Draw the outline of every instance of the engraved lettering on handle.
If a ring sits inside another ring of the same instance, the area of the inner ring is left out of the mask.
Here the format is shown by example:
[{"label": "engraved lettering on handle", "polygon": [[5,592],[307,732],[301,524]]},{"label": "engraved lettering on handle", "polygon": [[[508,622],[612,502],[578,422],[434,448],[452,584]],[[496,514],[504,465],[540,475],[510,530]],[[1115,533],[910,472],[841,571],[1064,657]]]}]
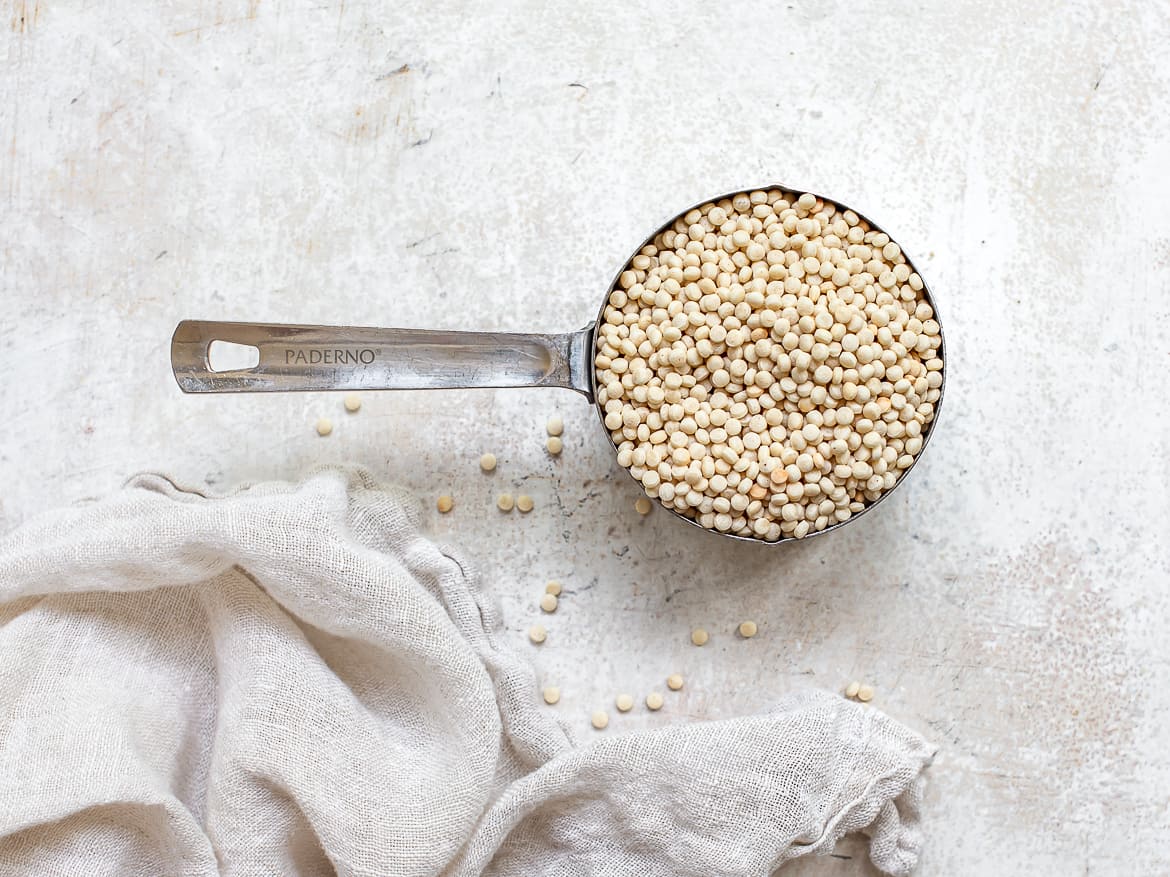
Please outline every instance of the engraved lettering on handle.
[{"label": "engraved lettering on handle", "polygon": [[330,348],[321,349],[309,348],[285,348],[284,353],[285,364],[333,364],[340,365],[349,364],[356,365],[373,363],[380,351],[368,348],[358,349]]}]

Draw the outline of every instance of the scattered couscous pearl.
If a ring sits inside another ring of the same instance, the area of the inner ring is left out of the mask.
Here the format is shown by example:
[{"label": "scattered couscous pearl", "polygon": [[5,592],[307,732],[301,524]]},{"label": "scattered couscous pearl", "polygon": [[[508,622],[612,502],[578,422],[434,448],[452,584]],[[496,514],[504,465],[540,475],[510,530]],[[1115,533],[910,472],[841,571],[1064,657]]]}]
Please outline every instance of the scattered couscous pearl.
[{"label": "scattered couscous pearl", "polygon": [[867,702],[871,701],[874,695],[874,691],[872,687],[868,685],[861,685],[858,690],[857,695],[857,699],[862,702]]},{"label": "scattered couscous pearl", "polygon": [[696,208],[664,230],[631,261],[615,286],[597,329],[594,362],[597,395],[620,464],[640,481],[647,497],[715,531],[770,541],[804,537],[850,519],[891,489],[913,463],[934,418],[942,384],[941,331],[920,279],[897,244],[853,213],[815,196],[775,190],[739,194]]},{"label": "scattered couscous pearl", "polygon": [[857,681],[852,681],[847,686],[845,690],[845,697],[850,698],[856,697],[860,689],[860,683]]},{"label": "scattered couscous pearl", "polygon": [[675,691],[681,690],[684,684],[684,680],[681,674],[672,674],[667,678],[666,683],[670,690]]},{"label": "scattered couscous pearl", "polygon": [[602,730],[606,728],[609,722],[608,714],[603,710],[597,710],[591,714],[591,721],[592,727],[598,730]]},{"label": "scattered couscous pearl", "polygon": [[561,438],[557,436],[550,436],[546,442],[546,450],[552,455],[559,455],[563,449],[563,442]]},{"label": "scattered couscous pearl", "polygon": [[485,472],[490,472],[495,469],[497,464],[496,457],[490,453],[484,453],[480,459],[480,469]]},{"label": "scattered couscous pearl", "polygon": [[648,515],[652,509],[652,505],[649,499],[645,497],[639,497],[635,503],[635,510],[641,515]]},{"label": "scattered couscous pearl", "polygon": [[513,497],[509,493],[504,493],[499,496],[497,500],[497,506],[500,511],[509,512],[513,509],[514,505]]},{"label": "scattered couscous pearl", "polygon": [[563,589],[561,583],[557,581],[549,581],[545,587],[545,593],[558,598],[561,594]]},{"label": "scattered couscous pearl", "polygon": [[560,698],[560,689],[556,686],[548,686],[543,689],[543,699],[546,704],[553,705],[559,702]]},{"label": "scattered couscous pearl", "polygon": [[547,613],[552,613],[558,608],[558,597],[551,593],[546,593],[541,596],[539,603],[541,609]]},{"label": "scattered couscous pearl", "polygon": [[709,638],[707,631],[701,628],[695,628],[691,634],[691,640],[694,645],[699,646],[703,646],[708,642]]},{"label": "scattered couscous pearl", "polygon": [[632,696],[628,694],[619,694],[615,700],[616,708],[621,712],[627,712],[633,707],[634,701]]},{"label": "scattered couscous pearl", "polygon": [[755,636],[758,630],[757,624],[754,621],[748,620],[741,623],[738,628],[738,631],[741,637],[745,638],[750,638]]},{"label": "scattered couscous pearl", "polygon": [[355,413],[361,409],[361,398],[356,394],[351,393],[346,395],[343,402],[345,410],[350,413]]},{"label": "scattered couscous pearl", "polygon": [[531,497],[525,494],[520,494],[516,499],[516,508],[522,513],[530,512],[535,507]]},{"label": "scattered couscous pearl", "polygon": [[652,692],[646,696],[646,705],[649,710],[656,711],[662,707],[664,702],[663,697],[659,692]]},{"label": "scattered couscous pearl", "polygon": [[327,418],[319,418],[316,423],[316,430],[319,436],[327,436],[331,434],[332,430],[332,422]]},{"label": "scattered couscous pearl", "polygon": [[562,436],[563,431],[563,421],[561,417],[557,416],[553,416],[548,421],[546,427],[548,435],[554,437]]},{"label": "scattered couscous pearl", "polygon": [[532,643],[539,644],[545,642],[547,635],[547,631],[543,626],[538,624],[529,628],[528,635]]},{"label": "scattered couscous pearl", "polygon": [[439,512],[445,514],[451,511],[453,507],[453,498],[449,495],[442,495],[438,497],[436,505]]}]

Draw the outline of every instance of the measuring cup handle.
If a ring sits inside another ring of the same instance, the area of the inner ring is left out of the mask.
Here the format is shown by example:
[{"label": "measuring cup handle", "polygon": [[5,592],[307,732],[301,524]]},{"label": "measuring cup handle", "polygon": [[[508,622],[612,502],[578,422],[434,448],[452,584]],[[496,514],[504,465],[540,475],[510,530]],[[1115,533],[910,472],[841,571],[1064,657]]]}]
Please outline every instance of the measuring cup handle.
[{"label": "measuring cup handle", "polygon": [[[171,367],[180,388],[187,393],[432,389],[512,387],[564,387],[591,397],[589,371],[592,326],[568,334],[533,334],[436,331],[432,330],[204,321],[183,321],[176,326],[171,345]],[[252,347],[258,351],[258,362],[251,367],[217,371],[212,369],[208,351],[214,340]]]}]

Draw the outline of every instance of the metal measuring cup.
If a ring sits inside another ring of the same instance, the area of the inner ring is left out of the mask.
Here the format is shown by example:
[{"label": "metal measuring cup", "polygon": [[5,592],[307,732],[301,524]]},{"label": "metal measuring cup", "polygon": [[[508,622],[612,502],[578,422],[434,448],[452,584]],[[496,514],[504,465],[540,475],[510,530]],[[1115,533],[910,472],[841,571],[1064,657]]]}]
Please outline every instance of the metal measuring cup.
[{"label": "metal measuring cup", "polygon": [[[178,385],[184,393],[264,392],[556,387],[577,391],[593,403],[606,436],[614,442],[604,423],[605,412],[597,400],[596,371],[593,365],[597,336],[612,289],[618,288],[618,279],[639,252],[693,209],[752,191],[807,192],[780,185],[746,188],[698,202],[673,216],[640,243],[606,289],[595,320],[578,331],[559,334],[506,333],[185,320],[178,324],[171,340],[171,366]],[[940,327],[938,355],[944,363],[934,419],[924,427],[922,448],[894,486],[847,520],[807,534],[804,540],[836,530],[875,508],[899,486],[921,458],[932,435],[945,390],[945,340],[935,301],[924,278],[920,297],[929,304]],[[209,362],[209,349],[214,340],[253,347],[259,352],[256,366],[215,372]],[[812,193],[841,212],[851,210],[876,231],[884,230],[865,215],[833,199]],[[774,545],[798,540],[786,536],[772,543],[759,538],[709,530],[727,538]],[[699,522],[667,506],[677,518],[706,531]],[[923,277],[903,248],[903,254],[910,269]]]}]

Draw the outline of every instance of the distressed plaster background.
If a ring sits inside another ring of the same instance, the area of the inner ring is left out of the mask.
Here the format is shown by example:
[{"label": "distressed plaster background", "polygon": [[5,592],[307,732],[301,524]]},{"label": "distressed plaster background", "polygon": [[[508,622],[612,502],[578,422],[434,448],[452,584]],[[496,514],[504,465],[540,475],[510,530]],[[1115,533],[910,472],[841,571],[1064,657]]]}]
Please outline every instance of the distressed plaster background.
[{"label": "distressed plaster background", "polygon": [[[689,682],[661,713],[615,716],[610,731],[759,710],[794,687],[870,680],[879,705],[941,745],[930,776],[923,875],[1149,874],[1170,872],[1170,700],[1167,371],[1170,366],[1170,123],[1168,119],[1170,8],[1162,0],[853,2],[608,4],[216,0],[164,3],[5,0],[0,45],[0,525],[6,530],[45,508],[113,491],[134,470],[162,470],[212,491],[259,479],[292,478],[317,462],[354,461],[420,492],[433,532],[473,556],[503,605],[517,644],[564,693],[557,713],[584,737],[590,711],[623,690],[642,695],[678,670]],[[834,536],[778,550],[726,544],[658,513],[642,520],[590,407],[559,391],[366,394],[361,414],[347,417],[337,395],[182,397],[170,377],[166,349],[175,322],[187,317],[457,328],[571,330],[591,320],[609,278],[645,234],[677,209],[716,192],[772,181],[816,188],[876,217],[915,258],[935,289],[949,343],[948,398],[929,454],[884,507]],[[563,580],[567,594],[540,651],[523,639],[545,579]],[[793,874],[869,874],[860,842],[847,841],[832,859],[797,864]],[[493,495],[523,485],[539,505],[528,517],[495,513]],[[566,452],[554,462],[543,451],[543,423],[554,410],[566,418]],[[457,511],[440,520],[431,501],[442,490],[456,495]],[[475,460],[486,449],[501,458],[495,475],[481,476]],[[731,635],[746,616],[762,628],[750,643]],[[335,434],[321,440],[311,426],[319,414],[333,417]],[[714,634],[702,651],[686,641],[694,624]]]}]

